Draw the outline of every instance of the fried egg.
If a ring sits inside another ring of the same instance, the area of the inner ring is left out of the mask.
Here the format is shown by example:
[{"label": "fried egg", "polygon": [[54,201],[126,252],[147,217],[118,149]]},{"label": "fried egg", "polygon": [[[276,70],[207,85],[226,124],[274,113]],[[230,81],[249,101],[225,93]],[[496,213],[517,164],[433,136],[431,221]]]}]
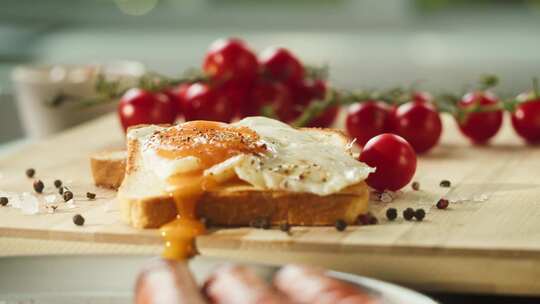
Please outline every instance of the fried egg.
[{"label": "fried egg", "polygon": [[249,117],[231,124],[203,121],[193,121],[169,127],[153,126],[130,131],[128,137],[139,139],[143,163],[154,172],[156,177],[166,182],[173,180],[174,176],[196,172],[211,178],[219,184],[235,178],[239,179],[258,189],[268,190],[313,193],[322,196],[338,192],[347,187],[361,182],[374,170],[352,156],[348,143],[344,136],[335,132],[316,129],[296,129],[282,122],[264,117]]}]

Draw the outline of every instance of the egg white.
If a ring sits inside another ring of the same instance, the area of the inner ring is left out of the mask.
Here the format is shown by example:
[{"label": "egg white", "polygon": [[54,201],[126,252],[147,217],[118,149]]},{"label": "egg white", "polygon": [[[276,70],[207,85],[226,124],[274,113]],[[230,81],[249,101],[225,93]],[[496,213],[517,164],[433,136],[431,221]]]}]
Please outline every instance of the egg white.
[{"label": "egg white", "polygon": [[[374,169],[355,159],[352,155],[347,144],[342,137],[331,132],[323,132],[316,130],[299,130],[279,121],[263,117],[249,117],[232,124],[234,126],[242,126],[250,128],[258,134],[261,142],[266,145],[267,152],[260,155],[242,154],[233,157],[204,171],[205,175],[211,174],[218,182],[223,182],[235,176],[259,189],[312,193],[323,196],[338,192],[347,187],[363,181]],[[143,164],[152,169],[158,178],[166,180],[171,176],[180,173],[199,169],[201,164],[199,158],[192,156],[175,159],[167,159],[159,156],[153,148],[145,145],[153,133],[164,127],[150,126],[151,130],[131,132],[127,135],[137,138],[141,144]]]}]

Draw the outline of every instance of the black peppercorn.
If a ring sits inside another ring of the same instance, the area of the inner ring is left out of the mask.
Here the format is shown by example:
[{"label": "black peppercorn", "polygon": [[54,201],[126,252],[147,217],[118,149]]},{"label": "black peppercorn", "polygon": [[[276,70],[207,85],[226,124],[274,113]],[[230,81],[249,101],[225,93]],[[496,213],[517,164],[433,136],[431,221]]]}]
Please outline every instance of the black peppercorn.
[{"label": "black peppercorn", "polygon": [[289,232],[291,227],[290,226],[288,223],[284,223],[280,224],[280,230],[284,232],[288,232],[287,233]]},{"label": "black peppercorn", "polygon": [[378,219],[374,216],[371,214],[370,213],[369,223],[370,225],[374,225],[378,224]]},{"label": "black peppercorn", "polygon": [[86,194],[87,198],[92,200],[96,198],[96,194],[95,193],[87,192]]},{"label": "black peppercorn", "polygon": [[79,214],[77,214],[73,216],[73,223],[78,226],[80,226],[84,225],[85,220],[83,216]]},{"label": "black peppercorn", "polygon": [[254,228],[263,229],[268,229],[270,228],[270,224],[269,220],[263,217],[259,217],[261,218],[257,218],[251,221],[250,222],[250,226]]},{"label": "black peppercorn", "polygon": [[44,188],[44,185],[42,181],[41,180],[37,180],[33,182],[33,187],[35,191],[35,192],[40,193],[42,193]]},{"label": "black peppercorn", "polygon": [[335,226],[336,230],[340,231],[340,232],[345,230],[347,227],[347,223],[342,219],[338,219],[337,221],[336,219]]},{"label": "black peppercorn", "polygon": [[451,182],[448,180],[442,180],[440,183],[440,187],[444,187],[447,188],[451,186]]},{"label": "black peppercorn", "polygon": [[35,173],[35,169],[31,168],[30,168],[26,170],[26,175],[29,179],[30,178],[34,177]]},{"label": "black peppercorn", "polygon": [[416,191],[418,191],[420,188],[420,183],[416,181],[414,181],[411,186],[412,186],[412,189]]},{"label": "black peppercorn", "polygon": [[9,201],[7,197],[0,197],[0,204],[1,206],[5,206],[7,205]]},{"label": "black peppercorn", "polygon": [[386,216],[388,220],[392,221],[396,219],[398,214],[397,213],[397,209],[393,208],[388,208],[386,211]]},{"label": "black peppercorn", "polygon": [[414,216],[418,221],[422,221],[425,217],[426,213],[425,214],[425,210],[420,208],[415,211]]},{"label": "black peppercorn", "polygon": [[62,181],[57,179],[57,180],[54,181],[54,185],[56,188],[60,188],[62,185]]},{"label": "black peppercorn", "polygon": [[73,194],[72,192],[68,190],[69,191],[64,191],[63,196],[64,201],[66,202],[72,199],[73,199]]},{"label": "black peppercorn", "polygon": [[410,221],[414,217],[415,213],[415,211],[411,208],[406,208],[403,212],[403,216],[405,220]]},{"label": "black peppercorn", "polygon": [[63,195],[64,191],[64,187],[60,187],[59,189],[58,187],[58,191],[60,195]]},{"label": "black peppercorn", "polygon": [[439,209],[446,209],[449,205],[449,201],[446,199],[442,198],[437,202],[436,207]]}]

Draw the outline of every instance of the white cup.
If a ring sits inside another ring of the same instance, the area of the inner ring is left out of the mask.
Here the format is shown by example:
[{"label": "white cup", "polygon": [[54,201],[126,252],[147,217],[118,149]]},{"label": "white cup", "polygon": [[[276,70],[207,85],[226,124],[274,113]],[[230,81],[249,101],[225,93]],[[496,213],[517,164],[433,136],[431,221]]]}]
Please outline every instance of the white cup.
[{"label": "white cup", "polygon": [[[84,65],[18,66],[12,72],[12,80],[14,84],[19,113],[27,136],[31,138],[42,138],[49,135],[99,116],[116,108],[117,100],[89,106],[83,106],[80,101],[96,96],[95,85],[98,74],[104,75],[106,80],[120,80],[123,87],[128,87],[134,85],[137,79],[145,73],[145,66],[139,62],[125,61],[114,62],[114,63],[99,65]],[[51,102],[60,96],[69,96],[61,103],[52,107]]]}]

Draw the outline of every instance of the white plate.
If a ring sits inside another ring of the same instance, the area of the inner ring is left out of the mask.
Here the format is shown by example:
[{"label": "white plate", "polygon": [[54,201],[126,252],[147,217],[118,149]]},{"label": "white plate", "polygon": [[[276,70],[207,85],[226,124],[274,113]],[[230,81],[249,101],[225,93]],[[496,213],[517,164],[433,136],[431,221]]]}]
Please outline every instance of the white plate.
[{"label": "white plate", "polygon": [[[103,304],[132,303],[132,297],[133,287],[137,273],[151,258],[142,256],[39,256],[35,257],[10,257],[0,258],[0,304],[17,303],[47,304],[52,303],[59,304],[68,303]],[[329,272],[332,276],[358,284],[382,296],[384,303],[393,304],[403,303],[414,304],[435,304],[434,300],[408,289],[380,281],[359,276],[337,272]],[[216,266],[232,261],[201,257],[197,257],[190,262],[190,266],[198,281],[202,281]],[[259,264],[250,264],[263,278],[270,279],[278,268]]]}]

